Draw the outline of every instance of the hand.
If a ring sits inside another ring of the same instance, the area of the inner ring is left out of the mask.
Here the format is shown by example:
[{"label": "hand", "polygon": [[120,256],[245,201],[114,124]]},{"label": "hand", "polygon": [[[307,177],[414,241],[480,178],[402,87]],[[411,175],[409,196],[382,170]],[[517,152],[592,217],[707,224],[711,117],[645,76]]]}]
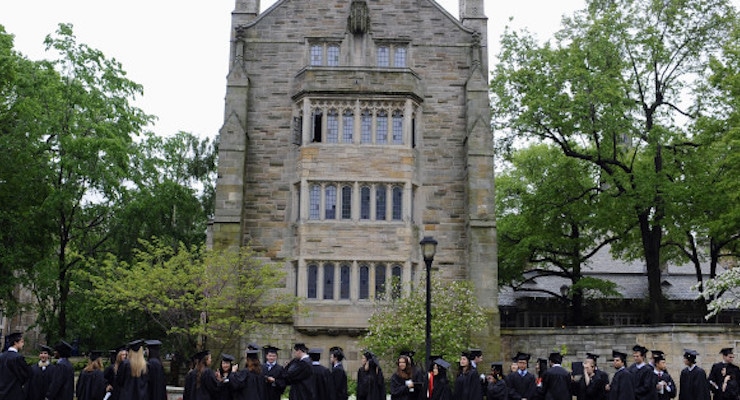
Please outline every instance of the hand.
[{"label": "hand", "polygon": [[273,383],[275,382],[275,378],[271,376],[267,376],[266,378],[267,382]]}]

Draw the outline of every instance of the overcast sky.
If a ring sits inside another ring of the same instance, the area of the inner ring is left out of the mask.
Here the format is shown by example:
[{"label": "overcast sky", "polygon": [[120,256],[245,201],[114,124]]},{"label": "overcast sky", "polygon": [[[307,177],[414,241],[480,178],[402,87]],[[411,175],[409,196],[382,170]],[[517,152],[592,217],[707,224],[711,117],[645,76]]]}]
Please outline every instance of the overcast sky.
[{"label": "overcast sky", "polygon": [[[151,129],[159,135],[170,135],[182,130],[201,136],[215,136],[222,125],[229,45],[230,14],[234,7],[234,0],[130,0],[113,2],[108,0],[1,0],[0,5],[0,22],[8,32],[15,35],[15,49],[33,60],[51,57],[44,54],[43,40],[46,35],[55,31],[58,23],[72,23],[78,41],[103,51],[105,55],[121,62],[130,79],[144,86],[144,96],[135,103],[146,112],[157,116],[159,120]],[[489,20],[490,67],[496,63],[494,57],[498,50],[498,38],[507,24],[515,28],[527,28],[541,39],[547,39],[558,29],[561,17],[583,7],[585,0],[485,0],[485,12]],[[459,13],[458,0],[440,0],[440,4],[456,17]],[[261,1],[261,7],[264,11],[277,1]]]}]

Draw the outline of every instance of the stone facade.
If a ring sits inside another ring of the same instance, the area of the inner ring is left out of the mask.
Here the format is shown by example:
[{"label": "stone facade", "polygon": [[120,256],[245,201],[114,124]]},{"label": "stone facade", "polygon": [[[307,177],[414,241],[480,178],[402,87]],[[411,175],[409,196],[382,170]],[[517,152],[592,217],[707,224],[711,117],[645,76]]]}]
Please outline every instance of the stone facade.
[{"label": "stone facade", "polygon": [[287,346],[296,340],[327,348],[338,344],[350,352],[349,367],[354,368],[358,337],[366,328],[375,295],[394,279],[400,279],[404,291],[422,278],[424,269],[419,243],[423,236],[433,236],[439,243],[433,271],[445,280],[468,279],[475,283],[477,301],[489,314],[489,325],[478,329],[471,343],[498,354],[498,305],[492,135],[489,119],[485,0],[460,0],[460,19],[456,19],[432,0],[281,0],[261,14],[258,0],[237,0],[232,19],[230,70],[227,79],[224,124],[220,132],[219,163],[215,212],[210,239],[215,248],[231,248],[250,244],[273,261],[283,263],[287,274],[285,290],[302,298],[302,312],[296,313],[286,338],[247,338]]}]

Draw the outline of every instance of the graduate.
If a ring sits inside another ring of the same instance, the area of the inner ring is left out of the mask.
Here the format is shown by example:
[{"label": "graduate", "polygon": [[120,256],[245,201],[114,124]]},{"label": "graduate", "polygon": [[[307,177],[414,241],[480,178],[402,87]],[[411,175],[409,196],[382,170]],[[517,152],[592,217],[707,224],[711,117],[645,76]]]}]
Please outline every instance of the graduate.
[{"label": "graduate", "polygon": [[149,374],[148,365],[144,357],[144,340],[136,340],[129,343],[128,348],[128,357],[121,365],[116,375],[116,383],[120,389],[120,400],[148,400],[149,394]]},{"label": "graduate", "polygon": [[72,363],[67,359],[71,356],[72,346],[63,339],[54,346],[55,356],[58,360],[53,369],[52,378],[46,396],[47,400],[72,400],[74,395],[74,369]]},{"label": "graduate", "polygon": [[262,366],[262,375],[264,378],[265,390],[265,400],[280,400],[281,397],[286,387],[285,381],[280,377],[283,371],[283,367],[277,363],[279,347],[278,348],[269,344],[263,347],[263,350],[265,362]]},{"label": "graduate", "polygon": [[24,357],[20,352],[23,348],[25,343],[22,333],[18,332],[13,332],[6,339],[9,345],[8,349],[0,355],[0,399],[7,400],[24,400],[25,394],[23,387],[30,379],[32,375],[31,367],[27,364]]},{"label": "graduate", "polygon": [[613,365],[616,371],[613,376],[611,383],[607,386],[609,394],[609,400],[635,400],[633,377],[629,372],[625,366],[626,362],[627,354],[619,351],[612,351]]},{"label": "graduate", "polygon": [[285,367],[281,376],[285,380],[286,384],[291,386],[289,393],[289,400],[319,400],[316,396],[316,391],[312,377],[313,371],[311,360],[308,354],[308,349],[306,345],[302,343],[296,343],[293,347],[293,358]]},{"label": "graduate", "polygon": [[519,352],[511,359],[517,364],[517,370],[507,375],[506,382],[510,390],[510,396],[511,400],[531,399],[535,396],[537,385],[535,376],[528,371],[528,363],[531,357],[530,354]]},{"label": "graduate", "polygon": [[29,381],[25,386],[26,400],[44,400],[51,380],[53,364],[51,364],[50,359],[53,353],[53,349],[51,347],[44,345],[40,345],[39,358],[38,362],[31,366],[32,375]]},{"label": "graduate", "polygon": [[[259,350],[248,349],[245,353],[246,357],[245,363],[245,367],[229,374],[221,383],[223,392],[224,388],[230,394],[233,400],[266,400],[267,387],[264,382],[263,369],[259,359]],[[222,357],[226,360],[232,357],[225,355]]]},{"label": "graduate", "polygon": [[467,352],[463,352],[460,357],[458,373],[455,382],[453,392],[453,400],[474,400],[481,399],[483,395],[478,372],[472,365],[471,362],[472,356]]},{"label": "graduate", "polygon": [[316,399],[322,399],[331,400],[330,378],[331,372],[328,368],[320,364],[320,360],[323,349],[319,348],[311,348],[308,352],[312,367],[312,375],[313,385],[315,392]]},{"label": "graduate", "polygon": [[330,349],[330,361],[332,366],[331,370],[330,379],[331,400],[347,400],[349,396],[348,393],[348,384],[346,371],[344,369],[342,363],[344,357],[343,348],[335,346]]},{"label": "graduate", "polygon": [[709,385],[705,371],[700,367],[696,365],[696,359],[698,354],[695,350],[689,349],[684,349],[684,363],[686,366],[681,372],[679,386],[679,400],[709,400],[710,396]]},{"label": "graduate", "polygon": [[543,375],[542,386],[538,390],[541,398],[552,400],[572,400],[571,387],[571,374],[561,366],[562,360],[562,355],[557,352],[549,353],[548,359],[549,363],[549,367]]},{"label": "graduate", "polygon": [[145,341],[146,349],[148,355],[149,391],[149,400],[166,400],[167,398],[165,371],[160,358],[160,353],[162,342],[158,340],[153,339]]},{"label": "graduate", "polygon": [[653,351],[653,363],[657,380],[656,388],[658,400],[668,400],[676,397],[677,389],[675,382],[667,371],[667,366],[666,361],[662,352]]},{"label": "graduate", "polygon": [[102,359],[102,351],[98,350],[92,350],[89,355],[89,360],[87,366],[80,372],[76,386],[76,396],[77,400],[102,400],[105,395],[107,383],[104,377]]},{"label": "graduate", "polygon": [[503,365],[502,363],[492,363],[490,372],[487,376],[486,399],[489,400],[508,400],[509,389],[504,378],[502,373]]},{"label": "graduate", "polygon": [[357,400],[385,400],[386,398],[384,378],[382,370],[377,359],[373,353],[366,349],[362,354],[362,366],[358,369],[357,380]]}]

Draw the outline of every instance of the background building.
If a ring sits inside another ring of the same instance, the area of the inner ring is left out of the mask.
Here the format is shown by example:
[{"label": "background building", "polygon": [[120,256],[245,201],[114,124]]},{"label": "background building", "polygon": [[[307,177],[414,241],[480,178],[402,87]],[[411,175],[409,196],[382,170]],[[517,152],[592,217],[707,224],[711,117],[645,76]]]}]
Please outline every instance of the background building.
[{"label": "background building", "polygon": [[280,0],[260,15],[258,0],[237,0],[232,17],[232,40],[225,106],[225,121],[220,133],[219,162],[216,207],[211,239],[215,248],[230,248],[250,243],[273,261],[283,263],[288,274],[285,289],[302,298],[303,309],[288,326],[275,326],[258,339],[284,346],[299,340],[318,347],[344,346],[350,362],[357,360],[357,337],[365,330],[374,300],[395,278],[406,284],[418,281],[425,270],[418,243],[423,236],[433,236],[439,243],[434,263],[435,273],[446,280],[469,279],[475,284],[477,301],[489,313],[489,326],[479,327],[472,340],[488,352],[498,351],[498,308],[492,137],[488,99],[487,24],[482,0],[461,0],[459,21],[432,0]]}]

